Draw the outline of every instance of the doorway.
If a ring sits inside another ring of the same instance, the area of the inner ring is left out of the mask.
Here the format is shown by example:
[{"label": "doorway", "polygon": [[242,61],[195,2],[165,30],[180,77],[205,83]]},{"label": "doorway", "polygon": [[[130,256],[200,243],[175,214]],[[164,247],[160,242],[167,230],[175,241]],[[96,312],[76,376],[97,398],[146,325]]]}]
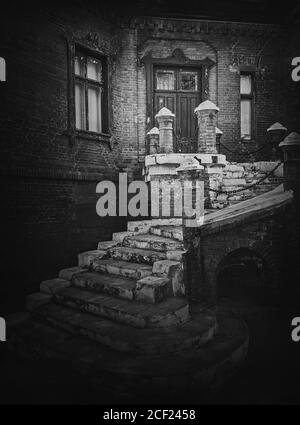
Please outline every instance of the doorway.
[{"label": "doorway", "polygon": [[184,67],[156,66],[154,69],[153,104],[154,108],[153,113],[154,117],[162,107],[167,107],[171,112],[175,114],[174,127],[174,152],[196,152],[197,140],[197,120],[194,111],[201,101],[201,74],[200,69],[189,67]]}]

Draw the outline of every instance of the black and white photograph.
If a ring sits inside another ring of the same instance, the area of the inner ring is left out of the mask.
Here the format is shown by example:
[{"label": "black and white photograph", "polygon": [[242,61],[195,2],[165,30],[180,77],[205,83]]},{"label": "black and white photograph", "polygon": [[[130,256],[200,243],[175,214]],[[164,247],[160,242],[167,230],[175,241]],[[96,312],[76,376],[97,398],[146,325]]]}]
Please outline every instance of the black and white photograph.
[{"label": "black and white photograph", "polygon": [[97,421],[86,421],[89,425],[117,420],[126,422],[184,420],[200,423],[203,406],[232,405],[300,405],[300,1],[277,2],[266,0],[128,0],[47,0],[34,3],[30,0],[20,3],[5,1],[0,9],[0,165],[1,180],[0,331],[0,405],[97,405]]}]

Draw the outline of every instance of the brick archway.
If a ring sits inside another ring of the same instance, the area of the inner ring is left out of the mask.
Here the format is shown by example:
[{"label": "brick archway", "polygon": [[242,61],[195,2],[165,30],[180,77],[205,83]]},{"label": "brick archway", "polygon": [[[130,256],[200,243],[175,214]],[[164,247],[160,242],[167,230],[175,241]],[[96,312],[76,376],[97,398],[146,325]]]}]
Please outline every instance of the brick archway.
[{"label": "brick archway", "polygon": [[232,253],[240,249],[247,249],[261,257],[265,265],[267,276],[267,281],[266,286],[272,295],[276,293],[280,288],[282,269],[282,260],[284,256],[282,244],[279,243],[281,230],[279,224],[271,218],[262,221],[249,223],[245,226],[239,226],[202,236],[200,252],[201,262],[201,278],[198,284],[197,297],[200,302],[205,302],[209,304],[217,304],[217,280],[221,265],[225,258]]},{"label": "brick archway", "polygon": [[[217,302],[219,303],[224,299],[246,303],[265,303],[268,297],[268,294],[274,279],[276,263],[271,252],[267,248],[258,246],[254,247],[241,247],[232,251],[223,257],[216,269],[216,290]],[[277,275],[280,273],[277,269]]]}]

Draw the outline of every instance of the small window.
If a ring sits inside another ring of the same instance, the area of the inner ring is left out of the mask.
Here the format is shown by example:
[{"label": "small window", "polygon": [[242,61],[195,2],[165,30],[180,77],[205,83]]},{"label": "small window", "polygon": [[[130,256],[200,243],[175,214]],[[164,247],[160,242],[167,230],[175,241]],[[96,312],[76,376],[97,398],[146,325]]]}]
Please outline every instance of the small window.
[{"label": "small window", "polygon": [[253,124],[253,79],[252,74],[240,74],[240,93],[241,99],[240,114],[241,120],[240,124],[241,128],[241,138],[244,140],[251,140],[253,136],[252,132]]},{"label": "small window", "polygon": [[180,85],[179,89],[181,90],[188,91],[197,91],[198,89],[198,74],[195,70],[195,72],[191,71],[181,71],[179,75],[180,81]]},{"label": "small window", "polygon": [[171,70],[157,70],[156,73],[156,89],[159,90],[175,90],[175,72]]},{"label": "small window", "polygon": [[85,52],[76,51],[74,62],[75,84],[75,121],[76,129],[99,133],[105,133],[108,131],[107,120],[107,70],[105,57],[102,59],[93,57],[84,53]]}]

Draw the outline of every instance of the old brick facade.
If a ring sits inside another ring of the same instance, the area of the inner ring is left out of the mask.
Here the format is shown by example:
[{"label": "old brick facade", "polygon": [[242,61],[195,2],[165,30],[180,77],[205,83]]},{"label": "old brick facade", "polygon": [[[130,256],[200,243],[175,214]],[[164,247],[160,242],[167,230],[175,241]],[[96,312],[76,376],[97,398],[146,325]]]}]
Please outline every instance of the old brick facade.
[{"label": "old brick facade", "polygon": [[[113,231],[123,230],[125,222],[117,218],[101,219],[95,213],[96,196],[95,191],[96,183],[104,179],[115,179],[119,170],[118,163],[127,160],[139,175],[147,147],[146,134],[154,124],[152,106],[151,76],[153,63],[164,63],[171,58],[172,66],[197,63],[202,69],[202,100],[208,98],[220,108],[217,125],[223,132],[222,143],[232,151],[257,150],[266,142],[266,130],[275,120],[286,124],[285,86],[281,77],[282,67],[281,58],[283,50],[282,28],[278,25],[146,17],[116,17],[113,12],[98,4],[76,2],[72,6],[49,4],[23,10],[8,10],[2,15],[0,56],[5,58],[7,65],[7,81],[1,84],[1,169],[3,189],[4,211],[2,246],[4,250],[2,265],[7,281],[5,292],[12,292],[9,283],[10,278],[27,292],[33,289],[42,278],[50,277],[53,270],[72,263],[77,252],[91,248],[98,240],[109,239]],[[74,127],[73,58],[75,46],[80,46],[92,54],[106,56],[108,65],[108,107],[109,133],[95,137],[76,133]],[[243,144],[240,139],[240,71],[253,71],[255,85],[254,104],[254,140]],[[229,160],[249,160],[249,156],[235,155],[221,148]],[[265,148],[251,159],[268,159],[269,151]],[[296,125],[295,120],[289,120],[289,124]]]}]

